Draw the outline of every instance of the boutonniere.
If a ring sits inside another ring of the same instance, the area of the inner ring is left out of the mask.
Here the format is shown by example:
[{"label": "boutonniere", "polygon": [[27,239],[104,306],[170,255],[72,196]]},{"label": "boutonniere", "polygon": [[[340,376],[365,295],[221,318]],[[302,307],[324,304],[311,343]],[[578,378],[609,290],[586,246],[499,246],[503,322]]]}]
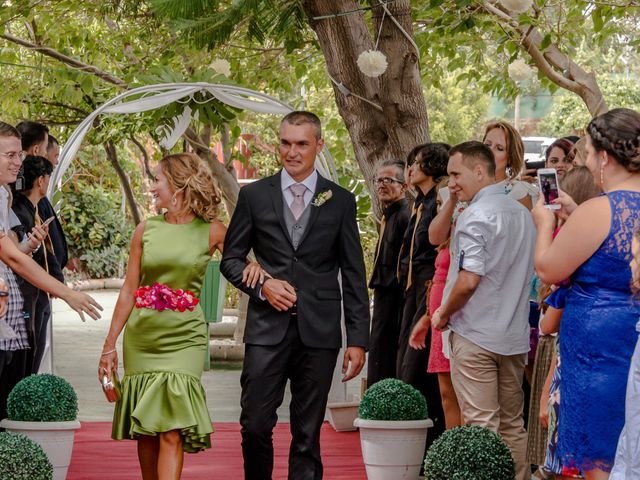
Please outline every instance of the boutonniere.
[{"label": "boutonniere", "polygon": [[326,190],[328,191],[321,192],[313,199],[312,204],[313,206],[318,207],[322,206],[323,204],[329,200],[332,196],[333,195],[331,190]]}]

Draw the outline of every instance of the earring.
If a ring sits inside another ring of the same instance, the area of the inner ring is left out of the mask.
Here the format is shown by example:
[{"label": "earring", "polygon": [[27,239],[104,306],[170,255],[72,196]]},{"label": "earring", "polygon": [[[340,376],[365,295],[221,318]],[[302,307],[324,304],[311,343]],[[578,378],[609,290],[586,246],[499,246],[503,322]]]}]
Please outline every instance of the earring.
[{"label": "earring", "polygon": [[601,165],[600,171],[600,175],[601,187],[604,188],[604,165]]},{"label": "earring", "polygon": [[176,204],[177,206],[177,198],[175,193],[174,193],[171,200],[171,204],[175,206]]}]

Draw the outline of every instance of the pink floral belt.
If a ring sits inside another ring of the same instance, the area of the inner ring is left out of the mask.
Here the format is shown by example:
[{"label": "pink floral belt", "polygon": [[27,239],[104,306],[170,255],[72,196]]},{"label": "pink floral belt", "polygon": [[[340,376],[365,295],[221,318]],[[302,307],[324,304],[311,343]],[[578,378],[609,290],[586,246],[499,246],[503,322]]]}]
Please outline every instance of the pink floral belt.
[{"label": "pink floral belt", "polygon": [[170,310],[183,312],[186,310],[192,311],[198,305],[199,300],[192,291],[177,289],[175,290],[165,284],[155,283],[151,286],[144,286],[137,289],[134,294],[136,308],[144,308],[153,309],[159,311]]}]

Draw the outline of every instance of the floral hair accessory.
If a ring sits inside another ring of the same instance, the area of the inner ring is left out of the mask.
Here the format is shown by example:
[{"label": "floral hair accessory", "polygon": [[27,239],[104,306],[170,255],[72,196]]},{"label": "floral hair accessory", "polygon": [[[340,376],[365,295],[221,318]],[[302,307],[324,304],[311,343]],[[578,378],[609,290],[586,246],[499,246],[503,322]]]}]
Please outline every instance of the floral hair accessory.
[{"label": "floral hair accessory", "polygon": [[179,289],[174,290],[169,286],[155,282],[152,286],[144,286],[137,289],[134,294],[136,308],[144,308],[153,309],[159,311],[170,310],[183,312],[186,310],[193,311],[200,301],[193,292],[187,290]]},{"label": "floral hair accessory", "polygon": [[331,190],[327,190],[318,194],[312,201],[312,205],[316,207],[320,207],[322,205],[331,198],[333,194]]}]

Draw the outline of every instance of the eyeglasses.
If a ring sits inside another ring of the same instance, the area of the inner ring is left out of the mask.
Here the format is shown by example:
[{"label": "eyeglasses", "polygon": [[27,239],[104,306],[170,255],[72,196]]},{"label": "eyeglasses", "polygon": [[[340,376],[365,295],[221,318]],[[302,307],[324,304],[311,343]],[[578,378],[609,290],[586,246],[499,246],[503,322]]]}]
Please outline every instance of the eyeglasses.
[{"label": "eyeglasses", "polygon": [[401,184],[405,183],[401,181],[390,177],[381,177],[383,178],[378,178],[374,180],[374,184],[379,185],[381,184],[386,185],[390,185],[393,183],[397,183]]},{"label": "eyeglasses", "polygon": [[16,152],[4,153],[0,152],[0,156],[1,155],[7,158],[12,161],[18,159],[22,162],[26,157],[28,152],[22,151],[18,152]]}]

